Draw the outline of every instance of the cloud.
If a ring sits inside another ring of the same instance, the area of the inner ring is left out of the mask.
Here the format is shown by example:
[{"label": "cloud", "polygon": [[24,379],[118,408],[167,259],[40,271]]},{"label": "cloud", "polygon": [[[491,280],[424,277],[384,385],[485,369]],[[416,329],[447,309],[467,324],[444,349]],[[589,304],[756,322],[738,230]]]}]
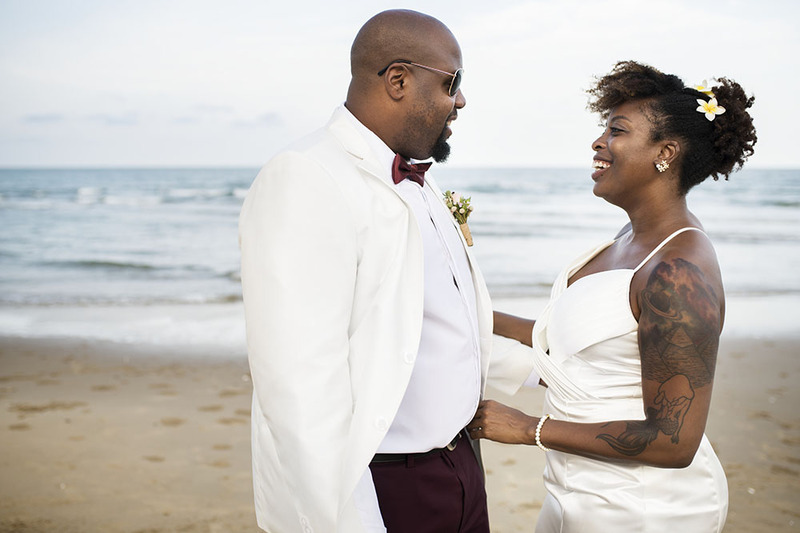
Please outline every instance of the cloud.
[{"label": "cloud", "polygon": [[278,113],[272,112],[267,112],[250,119],[240,119],[233,122],[233,125],[237,127],[258,127],[279,128],[284,126],[284,121]]},{"label": "cloud", "polygon": [[64,115],[57,113],[42,113],[40,114],[34,113],[28,114],[22,117],[22,122],[29,124],[43,124],[43,125],[56,123],[61,122],[65,119]]},{"label": "cloud", "polygon": [[104,125],[113,127],[126,126],[135,126],[139,123],[138,116],[134,113],[128,112],[130,113],[100,113],[88,116],[88,118],[93,121],[98,122]]},{"label": "cloud", "polygon": [[193,106],[192,110],[202,114],[215,115],[226,115],[231,114],[235,111],[232,106],[219,105],[213,104],[198,104]]}]

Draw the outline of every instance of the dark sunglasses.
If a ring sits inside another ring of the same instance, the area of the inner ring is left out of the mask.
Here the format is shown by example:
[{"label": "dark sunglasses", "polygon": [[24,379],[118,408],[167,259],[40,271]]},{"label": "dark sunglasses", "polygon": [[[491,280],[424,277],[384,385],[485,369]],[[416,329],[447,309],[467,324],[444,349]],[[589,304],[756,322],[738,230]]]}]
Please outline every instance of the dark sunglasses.
[{"label": "dark sunglasses", "polygon": [[459,89],[462,81],[463,68],[457,69],[455,73],[452,73],[435,68],[410,61],[401,59],[393,61],[378,72],[378,76],[383,76],[386,71],[394,64],[398,63],[407,64],[422,68],[431,71],[447,75],[452,77],[448,92],[451,97],[455,96]]}]

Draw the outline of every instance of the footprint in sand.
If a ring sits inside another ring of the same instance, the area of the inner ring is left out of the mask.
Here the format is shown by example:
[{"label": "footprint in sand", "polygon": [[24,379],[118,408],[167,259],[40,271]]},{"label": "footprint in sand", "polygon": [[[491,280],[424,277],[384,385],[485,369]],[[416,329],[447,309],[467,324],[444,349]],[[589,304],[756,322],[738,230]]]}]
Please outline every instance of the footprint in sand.
[{"label": "footprint in sand", "polygon": [[250,394],[250,390],[236,389],[227,389],[219,392],[219,397],[224,398]]},{"label": "footprint in sand", "polygon": [[531,501],[529,502],[524,502],[517,505],[516,508],[517,511],[524,511],[541,509],[543,503],[536,501]]},{"label": "footprint in sand", "polygon": [[166,396],[177,396],[178,394],[172,387],[172,385],[167,383],[153,383],[155,384],[150,384],[148,388],[153,390],[157,390],[159,395]]},{"label": "footprint in sand", "polygon": [[242,425],[247,423],[247,420],[246,420],[239,418],[233,418],[228,417],[224,418],[218,419],[218,423],[222,424],[223,425],[233,425],[242,424]]},{"label": "footprint in sand", "polygon": [[796,470],[779,465],[771,465],[771,473],[776,474],[780,474],[787,475],[792,477],[797,478],[798,474],[800,474]]},{"label": "footprint in sand", "polygon": [[212,447],[212,449],[218,451],[222,451],[231,450],[232,446],[228,444],[217,444]]},{"label": "footprint in sand", "polygon": [[184,419],[172,417],[168,417],[166,418],[162,418],[160,422],[162,425],[170,427],[176,427],[182,425],[187,421]]},{"label": "footprint in sand", "polygon": [[211,463],[209,465],[217,468],[226,468],[230,467],[230,463],[228,461],[224,460],[218,460]]},{"label": "footprint in sand", "polygon": [[786,445],[795,447],[800,446],[800,437],[786,437],[781,440],[782,443]]},{"label": "footprint in sand", "polygon": [[69,410],[88,405],[84,402],[64,402],[54,401],[47,404],[33,405],[35,404],[14,404],[8,409],[13,412],[17,412],[29,414],[38,413],[55,410]]},{"label": "footprint in sand", "polygon": [[237,409],[235,412],[236,415],[245,417],[249,418],[251,414],[250,410],[248,409]]},{"label": "footprint in sand", "polygon": [[224,407],[221,405],[206,405],[208,406],[204,406],[198,407],[198,411],[205,412],[215,412],[223,410]]},{"label": "footprint in sand", "polygon": [[507,459],[502,462],[502,465],[507,466],[515,465],[518,462],[514,459]]},{"label": "footprint in sand", "polygon": [[25,423],[20,423],[18,424],[13,424],[8,426],[9,430],[19,431],[23,430],[27,430],[31,429],[30,425],[29,425]]},{"label": "footprint in sand", "polygon": [[92,392],[93,391],[100,392],[111,391],[116,390],[116,386],[112,385],[96,385],[91,387]]},{"label": "footprint in sand", "polygon": [[144,456],[143,459],[148,460],[146,461],[157,463],[164,462],[166,458],[159,456]]}]

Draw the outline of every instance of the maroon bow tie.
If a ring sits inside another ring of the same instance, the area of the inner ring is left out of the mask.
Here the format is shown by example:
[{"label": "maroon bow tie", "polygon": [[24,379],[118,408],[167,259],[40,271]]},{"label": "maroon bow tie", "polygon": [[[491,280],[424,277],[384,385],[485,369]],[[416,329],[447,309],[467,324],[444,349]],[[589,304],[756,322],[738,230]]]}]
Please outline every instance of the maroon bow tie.
[{"label": "maroon bow tie", "polygon": [[410,164],[399,154],[397,154],[394,159],[392,167],[392,179],[396,185],[406,178],[416,182],[422,187],[424,184],[424,175],[432,163],[426,163]]}]

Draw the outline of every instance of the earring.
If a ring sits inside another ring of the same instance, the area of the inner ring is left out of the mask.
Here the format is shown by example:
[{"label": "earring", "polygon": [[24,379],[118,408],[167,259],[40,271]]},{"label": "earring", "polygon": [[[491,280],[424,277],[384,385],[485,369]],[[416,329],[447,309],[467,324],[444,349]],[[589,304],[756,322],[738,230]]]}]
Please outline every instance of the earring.
[{"label": "earring", "polygon": [[662,173],[666,171],[669,167],[669,163],[665,160],[663,160],[659,163],[656,163],[655,165],[658,171],[658,172]]}]

